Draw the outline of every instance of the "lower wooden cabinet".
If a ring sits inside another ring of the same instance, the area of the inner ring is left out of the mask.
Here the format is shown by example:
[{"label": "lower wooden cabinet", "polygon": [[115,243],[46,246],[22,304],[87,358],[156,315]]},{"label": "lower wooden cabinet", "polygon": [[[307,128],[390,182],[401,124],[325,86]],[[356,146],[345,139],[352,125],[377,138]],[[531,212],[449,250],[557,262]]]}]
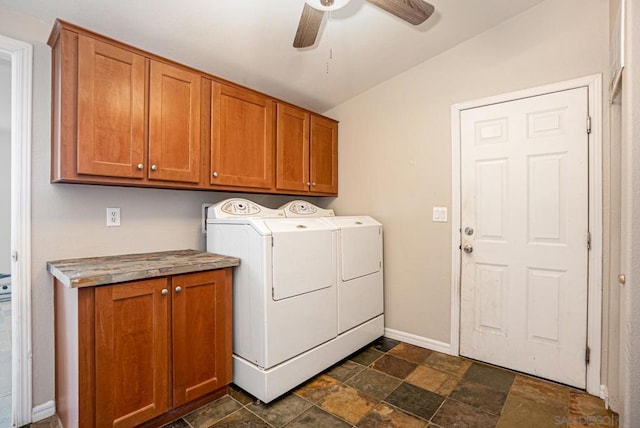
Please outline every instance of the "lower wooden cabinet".
[{"label": "lower wooden cabinet", "polygon": [[56,395],[57,411],[65,427],[132,427],[158,418],[170,411],[178,418],[181,408],[203,397],[222,395],[232,378],[231,267],[218,270],[171,276],[112,285],[71,289],[56,281]]}]

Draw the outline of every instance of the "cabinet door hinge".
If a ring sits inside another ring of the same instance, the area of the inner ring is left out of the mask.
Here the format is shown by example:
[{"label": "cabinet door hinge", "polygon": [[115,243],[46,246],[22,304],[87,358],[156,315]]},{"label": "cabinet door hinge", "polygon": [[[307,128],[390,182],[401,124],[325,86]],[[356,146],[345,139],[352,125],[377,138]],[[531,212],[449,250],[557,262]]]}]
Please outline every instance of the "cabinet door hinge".
[{"label": "cabinet door hinge", "polygon": [[590,134],[591,132],[591,118],[589,115],[587,118],[587,134]]},{"label": "cabinet door hinge", "polygon": [[590,347],[588,346],[586,347],[585,356],[585,360],[586,364],[589,364],[590,362]]}]

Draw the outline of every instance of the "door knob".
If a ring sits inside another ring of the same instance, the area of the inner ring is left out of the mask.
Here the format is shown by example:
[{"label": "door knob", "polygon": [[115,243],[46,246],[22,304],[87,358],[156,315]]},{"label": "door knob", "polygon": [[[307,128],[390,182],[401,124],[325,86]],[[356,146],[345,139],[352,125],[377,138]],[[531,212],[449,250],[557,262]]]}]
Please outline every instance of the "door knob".
[{"label": "door knob", "polygon": [[156,166],[155,164],[151,166],[151,170],[153,171],[157,171],[157,164]]},{"label": "door knob", "polygon": [[182,287],[181,286],[177,286],[175,289],[176,294],[177,293],[180,293],[182,291]]},{"label": "door knob", "polygon": [[162,295],[164,296],[168,294],[168,290],[166,289],[162,289],[161,292]]},{"label": "door knob", "polygon": [[137,166],[138,171],[139,170],[142,170],[144,167],[145,166],[141,163],[140,162]]},{"label": "door knob", "polygon": [[473,251],[473,246],[471,244],[468,244],[464,245],[463,249],[465,253],[472,253]]},{"label": "door knob", "polygon": [[218,177],[218,173],[214,171],[212,174],[213,177],[216,178]]}]

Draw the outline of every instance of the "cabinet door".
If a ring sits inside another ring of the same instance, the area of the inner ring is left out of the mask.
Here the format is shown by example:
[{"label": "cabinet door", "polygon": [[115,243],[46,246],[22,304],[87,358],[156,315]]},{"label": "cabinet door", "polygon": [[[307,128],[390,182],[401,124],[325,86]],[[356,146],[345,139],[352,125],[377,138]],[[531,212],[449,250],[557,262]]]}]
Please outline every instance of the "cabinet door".
[{"label": "cabinet door", "polygon": [[144,171],[136,166],[144,164],[145,90],[145,59],[141,56],[120,48],[93,39],[83,35],[78,35],[78,101],[77,170],[78,174],[85,174],[116,177],[144,178]]},{"label": "cabinet door", "polygon": [[273,187],[274,177],[273,159],[274,145],[274,104],[272,100],[253,92],[236,88],[218,83],[214,83],[212,89],[212,136],[211,165],[212,169],[211,184],[218,185],[249,187],[269,189]]},{"label": "cabinet door", "polygon": [[174,374],[173,383],[173,406],[178,406],[227,385],[232,380],[232,294],[231,268],[192,274],[179,275],[172,277],[173,310],[173,364]]},{"label": "cabinet door", "polygon": [[286,105],[278,103],[277,108],[277,120],[276,133],[277,137],[276,156],[277,160],[276,177],[276,189],[281,190],[287,190],[308,191],[310,186],[309,177],[309,114],[302,110]]},{"label": "cabinet door", "polygon": [[95,344],[96,426],[130,427],[160,415],[168,410],[168,312],[170,296],[161,292],[168,287],[168,279],[163,278],[95,288]]},{"label": "cabinet door", "polygon": [[337,194],[338,190],[338,167],[337,154],[338,132],[338,123],[325,118],[311,115],[311,181],[312,183],[311,192],[315,192],[331,194]]},{"label": "cabinet door", "polygon": [[148,178],[154,180],[198,183],[200,178],[200,89],[201,79],[200,75],[189,70],[152,60],[150,68],[149,123],[149,161]]}]

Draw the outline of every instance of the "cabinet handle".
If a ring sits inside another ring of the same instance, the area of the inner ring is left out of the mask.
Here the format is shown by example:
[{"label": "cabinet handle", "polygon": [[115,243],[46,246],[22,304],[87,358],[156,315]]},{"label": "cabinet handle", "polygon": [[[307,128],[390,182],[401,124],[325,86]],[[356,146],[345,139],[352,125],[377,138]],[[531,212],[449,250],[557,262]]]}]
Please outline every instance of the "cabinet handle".
[{"label": "cabinet handle", "polygon": [[214,171],[212,174],[213,177],[216,178],[218,177],[218,173]]},{"label": "cabinet handle", "polygon": [[157,171],[157,169],[158,169],[156,165],[155,164],[151,166],[151,170],[153,171]]},{"label": "cabinet handle", "polygon": [[182,287],[181,286],[177,286],[175,289],[176,294],[177,293],[180,293],[182,291]]},{"label": "cabinet handle", "polygon": [[306,186],[310,186],[312,184],[310,182],[306,182]]},{"label": "cabinet handle", "polygon": [[165,296],[168,294],[168,290],[166,289],[162,289],[161,293],[164,297]]},{"label": "cabinet handle", "polygon": [[312,186],[316,187],[314,186],[316,186],[316,182],[312,182]]},{"label": "cabinet handle", "polygon": [[144,166],[142,163],[140,163],[137,165],[137,169],[139,170],[143,170]]}]

